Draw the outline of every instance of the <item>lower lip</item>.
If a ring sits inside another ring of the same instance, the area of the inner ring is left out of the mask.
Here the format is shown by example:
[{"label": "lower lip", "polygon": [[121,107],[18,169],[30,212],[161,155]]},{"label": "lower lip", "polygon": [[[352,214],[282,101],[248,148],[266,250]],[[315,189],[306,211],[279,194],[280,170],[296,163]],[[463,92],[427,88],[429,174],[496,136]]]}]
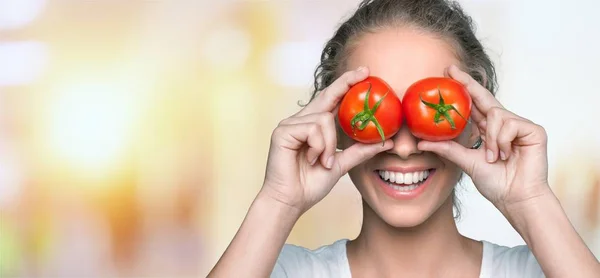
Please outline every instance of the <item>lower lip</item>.
[{"label": "lower lip", "polygon": [[406,200],[413,199],[419,196],[424,191],[427,186],[431,181],[435,173],[435,169],[429,170],[429,175],[425,181],[419,186],[412,190],[408,191],[399,191],[394,189],[387,184],[379,175],[377,171],[373,172],[376,177],[379,185],[387,195],[395,199],[402,200]]}]

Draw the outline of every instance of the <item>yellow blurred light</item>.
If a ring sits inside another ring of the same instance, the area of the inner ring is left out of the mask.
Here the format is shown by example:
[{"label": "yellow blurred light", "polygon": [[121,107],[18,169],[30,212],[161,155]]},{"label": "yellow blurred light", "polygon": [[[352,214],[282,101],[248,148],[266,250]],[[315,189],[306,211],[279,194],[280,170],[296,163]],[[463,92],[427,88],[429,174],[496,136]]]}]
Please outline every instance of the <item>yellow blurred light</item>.
[{"label": "yellow blurred light", "polygon": [[6,143],[0,138],[0,210],[4,207],[9,207],[17,202],[18,197],[22,189],[24,177],[24,170],[21,166],[21,162],[18,156],[17,149]]},{"label": "yellow blurred light", "polygon": [[103,82],[85,82],[65,87],[59,91],[59,95],[55,102],[51,104],[49,120],[49,138],[51,146],[58,156],[79,169],[96,172],[103,172],[118,163],[127,146],[135,116],[136,106],[133,92],[128,91],[125,86]]},{"label": "yellow blurred light", "polygon": [[[248,60],[251,50],[251,35],[245,30],[232,26],[224,25],[210,33],[206,38],[203,44],[203,48],[200,50],[203,57],[214,68],[225,70],[238,70],[242,68]],[[226,56],[222,54],[226,52]]]}]

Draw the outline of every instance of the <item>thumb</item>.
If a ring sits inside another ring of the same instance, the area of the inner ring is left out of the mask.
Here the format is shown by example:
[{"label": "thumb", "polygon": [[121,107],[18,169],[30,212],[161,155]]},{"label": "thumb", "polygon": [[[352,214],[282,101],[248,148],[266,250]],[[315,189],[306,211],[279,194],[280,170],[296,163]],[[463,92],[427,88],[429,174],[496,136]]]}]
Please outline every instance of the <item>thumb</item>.
[{"label": "thumb", "polygon": [[470,149],[466,148],[458,143],[454,141],[448,140],[450,141],[441,141],[437,142],[425,141],[420,141],[418,144],[418,149],[422,151],[427,151],[435,153],[440,156],[454,163],[459,167],[464,170],[466,174],[471,175],[476,164],[477,159],[481,150],[475,149]]},{"label": "thumb", "polygon": [[377,154],[391,149],[394,145],[392,140],[387,139],[383,145],[380,143],[367,144],[361,143],[356,143],[350,147],[340,152],[336,153],[335,161],[338,166],[339,167],[335,167],[340,170],[339,176],[342,176],[352,169],[352,168],[369,159],[373,157]]}]

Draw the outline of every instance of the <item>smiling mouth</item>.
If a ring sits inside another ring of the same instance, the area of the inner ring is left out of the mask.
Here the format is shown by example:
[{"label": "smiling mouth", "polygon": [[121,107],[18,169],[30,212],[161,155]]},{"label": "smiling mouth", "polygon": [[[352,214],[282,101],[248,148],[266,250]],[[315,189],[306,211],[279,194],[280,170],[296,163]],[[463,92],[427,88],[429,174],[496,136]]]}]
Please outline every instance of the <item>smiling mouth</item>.
[{"label": "smiling mouth", "polygon": [[426,169],[428,170],[404,173],[382,170],[376,170],[377,173],[380,179],[386,183],[389,187],[397,191],[403,192],[407,192],[412,191],[420,187],[435,171],[435,169]]}]

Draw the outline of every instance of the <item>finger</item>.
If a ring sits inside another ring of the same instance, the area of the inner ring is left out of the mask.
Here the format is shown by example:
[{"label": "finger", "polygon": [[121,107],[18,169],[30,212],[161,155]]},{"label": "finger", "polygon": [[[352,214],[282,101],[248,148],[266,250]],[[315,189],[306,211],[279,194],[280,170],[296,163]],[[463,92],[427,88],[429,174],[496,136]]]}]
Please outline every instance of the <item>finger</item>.
[{"label": "finger", "polygon": [[451,77],[459,82],[464,85],[469,92],[472,98],[474,103],[479,109],[483,114],[487,114],[490,109],[494,107],[503,107],[497,99],[484,87],[471,77],[471,76],[454,65],[449,67],[448,72]]},{"label": "finger", "polygon": [[511,151],[510,145],[500,149],[498,138],[502,133],[503,125],[509,120],[515,120],[521,122],[526,122],[532,124],[532,122],[517,115],[505,109],[496,107],[491,109],[486,118],[486,141],[487,145],[486,160],[491,163],[497,161],[498,157],[499,159],[506,160],[508,156],[507,151]]},{"label": "finger", "polygon": [[435,153],[440,156],[454,163],[459,167],[465,171],[468,175],[472,175],[477,160],[480,159],[481,151],[477,149],[469,149],[452,140],[446,141],[440,141],[436,142],[426,141],[420,141],[418,144],[418,149],[422,151],[427,151]]},{"label": "finger", "polygon": [[487,127],[487,120],[485,116],[478,110],[476,106],[473,106],[471,113],[471,122],[475,124],[479,131],[479,135],[484,142],[485,140],[485,135]]},{"label": "finger", "polygon": [[498,151],[497,138],[501,128],[504,122],[504,116],[503,109],[496,107],[489,111],[486,119],[487,123],[485,136],[486,138],[486,158],[487,162],[492,163],[496,161],[498,157]]},{"label": "finger", "polygon": [[506,119],[503,124],[498,136],[497,141],[498,146],[500,150],[500,157],[502,160],[506,160],[510,157],[511,153],[512,142],[515,138],[518,132],[518,124],[519,126],[518,120],[514,119]]},{"label": "finger", "polygon": [[471,113],[471,117],[480,129],[482,131],[484,131],[486,127],[486,118],[484,114],[475,106],[473,106]]},{"label": "finger", "polygon": [[303,146],[308,145],[308,149],[306,153],[306,159],[310,165],[314,165],[319,156],[325,148],[325,141],[320,126],[316,123],[300,123],[298,124],[282,125],[276,128],[273,135],[273,140],[276,145],[280,147],[296,151],[300,150]]},{"label": "finger", "polygon": [[543,143],[546,137],[544,129],[540,126],[525,119],[513,118],[504,119],[504,123],[497,139],[498,145],[501,151],[501,157],[503,152],[505,157],[504,160],[508,159],[512,154],[512,148],[513,144],[518,145],[527,145]]},{"label": "finger", "polygon": [[373,157],[377,154],[388,150],[394,147],[393,141],[388,139],[383,144],[370,144],[356,143],[344,150],[336,153],[334,168],[339,169],[340,176],[344,175],[354,167],[367,160]]},{"label": "finger", "polygon": [[310,125],[309,130],[309,135],[307,141],[309,147],[306,154],[307,160],[310,164],[310,165],[314,165],[319,157],[323,152],[325,148],[325,142],[324,137],[322,133],[321,127],[317,124],[305,124]]},{"label": "finger", "polygon": [[314,113],[329,112],[333,110],[341,100],[350,87],[368,77],[369,73],[368,69],[365,67],[361,67],[355,70],[346,72],[325,89],[319,93],[317,97],[295,116],[301,116]]},{"label": "finger", "polygon": [[316,123],[320,126],[323,136],[325,144],[324,150],[320,157],[321,164],[326,168],[331,169],[334,161],[334,155],[336,151],[337,139],[334,116],[334,114],[330,112],[321,112],[323,113],[311,114],[307,115],[298,117],[292,117],[285,120],[280,123],[284,125],[307,123]]}]

